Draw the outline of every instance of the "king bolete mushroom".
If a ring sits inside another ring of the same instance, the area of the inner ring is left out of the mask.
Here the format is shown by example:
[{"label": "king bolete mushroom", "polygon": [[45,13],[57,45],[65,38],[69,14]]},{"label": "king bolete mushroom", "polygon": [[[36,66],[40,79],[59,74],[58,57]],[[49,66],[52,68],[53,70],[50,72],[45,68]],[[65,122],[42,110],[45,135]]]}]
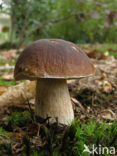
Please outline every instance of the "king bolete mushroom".
[{"label": "king bolete mushroom", "polygon": [[15,80],[21,80],[26,79],[33,80],[37,80],[36,94],[35,103],[36,106],[35,111],[36,115],[41,117],[44,118],[51,117],[50,122],[54,122],[56,118],[58,118],[58,122],[64,124],[69,124],[74,118],[74,114],[71,102],[67,84],[66,80],[69,79],[75,79],[90,76],[94,73],[94,67],[87,55],[76,45],[68,41],[66,41],[59,39],[41,39],[34,42],[30,45],[24,49],[24,50],[19,57],[16,64],[14,74]]}]

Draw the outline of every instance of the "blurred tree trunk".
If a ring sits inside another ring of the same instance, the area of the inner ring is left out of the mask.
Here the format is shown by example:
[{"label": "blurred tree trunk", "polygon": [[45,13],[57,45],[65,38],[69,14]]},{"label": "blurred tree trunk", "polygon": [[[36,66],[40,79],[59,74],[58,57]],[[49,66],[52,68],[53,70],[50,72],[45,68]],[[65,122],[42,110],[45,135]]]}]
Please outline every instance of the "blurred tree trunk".
[{"label": "blurred tree trunk", "polygon": [[26,32],[25,30],[28,24],[29,12],[29,7],[28,9],[29,3],[28,5],[28,0],[12,0],[11,3],[11,15],[10,13],[11,17],[11,34],[10,38],[11,44],[15,41],[13,41],[15,38],[16,43],[16,47],[19,48],[25,39],[26,37]]}]

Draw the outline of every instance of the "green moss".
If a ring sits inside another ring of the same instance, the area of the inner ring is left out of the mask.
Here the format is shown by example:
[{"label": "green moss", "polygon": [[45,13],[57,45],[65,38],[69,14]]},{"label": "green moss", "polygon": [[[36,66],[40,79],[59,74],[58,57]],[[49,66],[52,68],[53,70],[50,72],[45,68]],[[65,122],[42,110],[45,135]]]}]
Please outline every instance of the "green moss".
[{"label": "green moss", "polygon": [[[94,119],[95,120],[89,120],[87,123],[78,121],[78,120],[73,121],[72,125],[66,128],[66,130],[61,133],[59,131],[59,134],[55,132],[58,129],[56,128],[50,128],[48,129],[47,127],[43,129],[46,142],[46,143],[42,148],[41,146],[41,150],[35,152],[34,156],[39,155],[43,156],[47,155],[58,156],[68,156],[66,155],[73,156],[87,156],[90,154],[86,152],[83,153],[84,148],[85,150],[84,144],[88,146],[91,151],[92,151],[92,145],[95,145],[95,147],[100,147],[98,146],[105,147],[109,147],[107,148],[113,147],[117,148],[117,122],[112,122],[114,123],[109,124],[105,122],[99,123]],[[104,156],[108,155],[109,156],[111,154],[107,154],[105,150]]]},{"label": "green moss", "polygon": [[[112,125],[108,125],[110,124],[104,122],[100,123],[97,123],[96,120],[91,120],[86,123],[82,123],[79,121],[73,121],[72,125],[66,129],[65,133],[64,134],[59,136],[57,140],[55,141],[55,139],[52,140],[53,134],[53,132],[49,132],[49,135],[50,139],[48,138],[47,140],[51,140],[51,145],[49,142],[49,149],[53,149],[54,150],[52,146],[55,142],[59,145],[58,149],[60,150],[56,151],[61,154],[59,155],[63,155],[67,156],[68,155],[73,156],[71,155],[77,156],[75,155],[79,156],[83,154],[82,153],[84,149],[84,144],[86,144],[90,150],[93,144],[98,147],[99,147],[100,144],[103,147],[109,147],[109,148],[113,146],[113,147],[117,148],[117,122],[113,122]],[[86,156],[88,156],[88,153],[84,153],[83,155]],[[105,154],[106,156],[106,151]]]},{"label": "green moss", "polygon": [[[25,149],[22,154],[23,156],[27,155],[25,154],[30,152],[32,156],[50,156],[48,155],[55,156],[68,156],[66,155],[73,156],[87,156],[90,154],[86,152],[83,153],[84,148],[85,150],[84,143],[91,151],[92,149],[92,145],[95,145],[95,147],[99,147],[99,145],[102,147],[109,147],[107,148],[113,147],[117,148],[117,122],[114,122],[110,124],[105,122],[99,123],[94,119],[88,121],[84,121],[74,120],[70,126],[61,128],[59,127],[52,127],[52,125],[48,126],[42,126],[40,130],[40,136],[44,142],[40,149],[32,148],[28,134],[23,138],[23,142],[25,147]],[[27,110],[23,112],[18,112],[12,113],[12,114],[9,120],[12,124],[19,126],[27,125],[26,124],[27,120],[30,119],[30,114]],[[1,132],[4,134],[8,136],[9,134],[1,128],[0,129],[0,134]],[[107,154],[105,150],[105,156],[108,155],[108,156],[111,154]]]},{"label": "green moss", "polygon": [[[98,146],[100,145],[104,147],[108,147],[115,146],[113,147],[117,148],[117,122],[112,123],[112,125],[108,125],[110,124],[104,122],[100,123],[100,124],[95,121],[97,120],[92,120],[87,123],[81,123],[77,121],[74,121],[70,127],[69,129],[73,128],[72,129],[72,130],[68,135],[67,133],[68,139],[72,132],[73,134],[74,132],[73,139],[70,139],[69,142],[67,140],[66,144],[67,152],[69,152],[71,151],[76,153],[76,155],[81,155],[83,150],[84,150],[84,144],[85,144],[90,147],[91,144],[96,144],[94,145]],[[71,148],[70,142],[72,142],[73,140],[73,145]],[[65,136],[67,131],[66,131],[64,135]]]},{"label": "green moss", "polygon": [[25,112],[16,112],[12,113],[12,114],[9,118],[9,122],[11,122],[11,124],[19,126],[23,126],[27,123],[28,119],[32,118],[31,117],[31,114],[27,111],[23,111]]},{"label": "green moss", "polygon": [[0,134],[3,134],[5,136],[9,136],[10,134],[10,133],[6,131],[1,127],[0,128]]}]

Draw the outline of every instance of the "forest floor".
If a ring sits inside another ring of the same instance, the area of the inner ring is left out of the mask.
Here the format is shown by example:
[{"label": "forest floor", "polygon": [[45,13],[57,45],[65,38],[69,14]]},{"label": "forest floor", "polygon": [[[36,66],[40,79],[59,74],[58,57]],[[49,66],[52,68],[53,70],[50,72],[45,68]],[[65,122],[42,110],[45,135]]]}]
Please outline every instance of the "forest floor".
[{"label": "forest floor", "polygon": [[[85,148],[84,144],[88,146],[91,152],[93,144],[98,148],[95,154],[106,155],[117,155],[117,45],[79,45],[87,54],[91,59],[96,69],[94,76],[81,79],[77,80],[68,80],[68,86],[75,115],[75,119],[71,125],[67,126],[61,125],[57,123],[57,122],[51,125],[49,121],[43,122],[36,118],[36,116],[34,121],[34,105],[33,100],[29,101],[29,104],[25,103],[23,106],[19,105],[13,106],[8,106],[0,109],[0,155],[4,155],[9,156],[13,155],[42,156],[65,156],[67,155],[72,156],[89,155],[89,152],[82,152]],[[4,94],[10,86],[16,85],[21,82],[15,82],[13,77],[13,73],[14,67],[16,60],[21,52],[14,49],[8,50],[4,50],[0,49],[0,95]],[[108,152],[107,150],[103,151],[103,147],[107,147],[109,148]]]}]

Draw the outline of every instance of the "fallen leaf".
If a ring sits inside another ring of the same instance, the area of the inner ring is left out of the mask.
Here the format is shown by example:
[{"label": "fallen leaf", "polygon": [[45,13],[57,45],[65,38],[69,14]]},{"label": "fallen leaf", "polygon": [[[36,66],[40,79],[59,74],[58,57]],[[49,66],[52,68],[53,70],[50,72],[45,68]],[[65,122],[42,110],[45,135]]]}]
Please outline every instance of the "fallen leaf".
[{"label": "fallen leaf", "polygon": [[112,92],[113,89],[111,83],[108,81],[104,81],[103,88],[105,93],[108,93]]},{"label": "fallen leaf", "polygon": [[102,118],[104,119],[111,120],[115,120],[116,118],[116,117],[115,113],[111,110],[104,110],[101,114]]},{"label": "fallen leaf", "polygon": [[16,50],[10,50],[2,53],[2,57],[6,59],[14,59],[18,57],[17,53],[16,55]]}]

